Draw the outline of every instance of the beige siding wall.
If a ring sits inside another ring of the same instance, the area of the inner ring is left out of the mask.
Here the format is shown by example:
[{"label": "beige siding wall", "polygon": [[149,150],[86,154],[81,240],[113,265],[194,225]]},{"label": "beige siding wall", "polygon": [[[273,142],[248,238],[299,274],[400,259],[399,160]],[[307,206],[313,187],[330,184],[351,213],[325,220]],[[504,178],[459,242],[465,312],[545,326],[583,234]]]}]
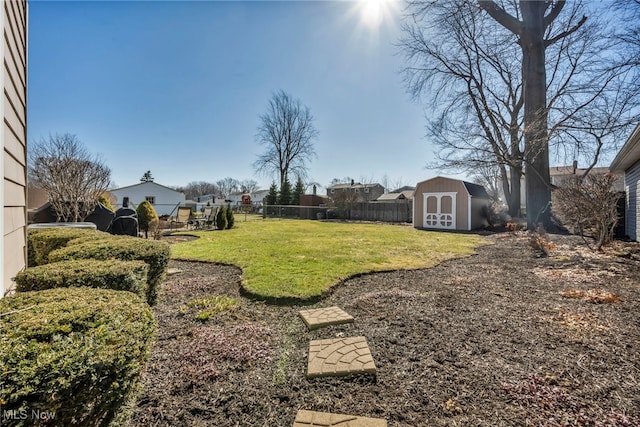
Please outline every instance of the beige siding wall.
[{"label": "beige siding wall", "polygon": [[417,228],[424,228],[424,193],[440,193],[453,192],[457,193],[456,208],[456,228],[460,230],[466,230],[468,226],[468,192],[461,181],[443,177],[436,177],[436,178],[418,183],[414,195],[414,226]]},{"label": "beige siding wall", "polygon": [[4,61],[3,78],[3,157],[2,162],[3,180],[2,195],[3,209],[2,213],[3,239],[2,255],[3,261],[3,273],[0,297],[12,287],[11,277],[26,266],[26,112],[26,81],[27,69],[26,64],[27,42],[27,8],[26,1],[14,0],[4,0],[3,5],[3,57]]}]

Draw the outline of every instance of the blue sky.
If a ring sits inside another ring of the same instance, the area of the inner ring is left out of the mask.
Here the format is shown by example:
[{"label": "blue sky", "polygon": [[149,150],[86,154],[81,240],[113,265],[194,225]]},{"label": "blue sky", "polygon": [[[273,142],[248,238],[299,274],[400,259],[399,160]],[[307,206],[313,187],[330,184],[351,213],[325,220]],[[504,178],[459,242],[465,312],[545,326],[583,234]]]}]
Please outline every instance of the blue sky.
[{"label": "blue sky", "polygon": [[374,23],[367,21],[361,3],[344,1],[170,2],[71,2],[31,0],[29,29],[28,136],[31,142],[55,133],[75,133],[92,153],[99,153],[112,171],[112,180],[119,186],[135,184],[146,170],[151,170],[157,182],[166,185],[184,185],[192,181],[215,181],[229,176],[239,180],[255,179],[266,189],[273,177],[255,176],[252,164],[262,149],[255,141],[256,127],[272,93],[281,89],[298,98],[311,109],[320,138],[315,142],[317,157],[310,165],[308,178],[327,186],[333,178],[350,177],[381,182],[385,174],[391,183],[412,184],[439,174],[423,167],[434,154],[425,137],[423,108],[411,100],[402,82],[403,60],[398,48],[401,11],[389,10]]}]

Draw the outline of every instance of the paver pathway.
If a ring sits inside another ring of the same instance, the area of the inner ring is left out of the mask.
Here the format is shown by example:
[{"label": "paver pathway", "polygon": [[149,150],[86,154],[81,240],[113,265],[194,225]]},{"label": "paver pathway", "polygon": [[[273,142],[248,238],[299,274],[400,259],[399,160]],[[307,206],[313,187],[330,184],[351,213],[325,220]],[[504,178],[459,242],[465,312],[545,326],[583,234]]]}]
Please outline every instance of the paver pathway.
[{"label": "paver pathway", "polygon": [[342,376],[356,374],[376,374],[376,368],[365,337],[361,336],[359,337],[352,337],[332,339],[316,340],[310,342],[307,375],[308,378],[327,376]]},{"label": "paver pathway", "polygon": [[326,326],[347,323],[353,322],[354,318],[350,315],[338,307],[334,306],[332,307],[304,310],[299,311],[300,316],[310,330]]},{"label": "paver pathway", "polygon": [[382,419],[378,419],[339,414],[335,414],[303,410],[299,410],[293,425],[293,427],[387,427],[387,422]]}]

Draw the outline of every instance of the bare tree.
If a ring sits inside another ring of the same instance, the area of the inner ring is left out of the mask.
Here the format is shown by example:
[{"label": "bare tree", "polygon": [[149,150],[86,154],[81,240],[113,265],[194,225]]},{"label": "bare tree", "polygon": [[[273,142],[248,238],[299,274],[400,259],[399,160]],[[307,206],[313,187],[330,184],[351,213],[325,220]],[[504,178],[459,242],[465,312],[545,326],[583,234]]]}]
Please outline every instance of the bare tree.
[{"label": "bare tree", "polygon": [[498,26],[470,1],[429,3],[415,2],[410,4],[411,15],[404,29],[406,35],[402,43],[409,65],[405,71],[405,81],[415,98],[428,93],[433,114],[427,125],[427,135],[440,147],[436,161],[429,163],[432,168],[446,168],[473,173],[490,166],[500,169],[502,187],[511,215],[518,216],[520,209],[520,181],[523,171],[523,150],[522,131],[523,97],[520,77],[518,49],[513,36],[499,30]]},{"label": "bare tree", "polygon": [[219,193],[219,189],[216,184],[210,182],[202,181],[193,181],[182,187],[176,187],[176,190],[185,193],[186,199],[191,200],[197,200],[198,197],[205,195],[215,194]]},{"label": "bare tree", "polygon": [[98,156],[91,155],[78,138],[72,134],[52,135],[47,139],[43,138],[38,142],[29,147],[29,177],[32,182],[47,192],[58,221],[73,222],[82,221],[88,214],[94,210],[99,198],[107,189],[110,183],[110,170],[101,160]]},{"label": "bare tree", "polygon": [[[550,146],[556,156],[581,157],[594,166],[605,149],[615,146],[616,140],[637,117],[638,90],[633,85],[634,71],[616,44],[612,25],[605,26],[601,14],[590,10],[578,1],[565,8],[565,1],[499,1],[459,0],[451,2],[411,2],[409,20],[404,29],[408,37],[402,42],[411,65],[405,70],[410,89],[416,96],[427,92],[433,102],[435,114],[428,124],[429,133],[441,147],[438,160],[446,166],[469,170],[487,164],[500,168],[505,195],[511,216],[519,209],[519,182],[524,168],[527,188],[527,222],[533,229],[538,222],[550,225],[550,197],[549,160]],[[587,23],[586,12],[592,15]]]},{"label": "bare tree", "polygon": [[473,182],[484,186],[492,202],[499,202],[503,193],[501,190],[502,188],[501,172],[499,168],[488,163],[478,167],[475,171],[475,173],[472,178]]},{"label": "bare tree", "polygon": [[216,182],[222,197],[227,198],[231,194],[239,190],[239,181],[231,177],[227,177],[223,179]]},{"label": "bare tree", "polygon": [[266,151],[255,161],[253,165],[257,172],[277,175],[281,186],[291,174],[302,177],[306,177],[307,165],[315,155],[313,143],[319,134],[313,124],[313,118],[309,108],[303,105],[299,99],[295,99],[281,89],[270,98],[267,112],[261,115],[256,137],[258,143],[266,147]]},{"label": "bare tree", "polygon": [[592,174],[585,177],[573,176],[563,181],[554,193],[554,211],[561,220],[564,225],[570,228],[584,238],[587,233],[594,238],[597,250],[601,250],[602,247],[612,241],[618,220],[617,204],[620,195],[612,189],[616,176],[609,174]]},{"label": "bare tree", "polygon": [[240,182],[240,188],[243,193],[252,193],[258,190],[260,188],[259,187],[258,183],[254,180],[244,180]]}]

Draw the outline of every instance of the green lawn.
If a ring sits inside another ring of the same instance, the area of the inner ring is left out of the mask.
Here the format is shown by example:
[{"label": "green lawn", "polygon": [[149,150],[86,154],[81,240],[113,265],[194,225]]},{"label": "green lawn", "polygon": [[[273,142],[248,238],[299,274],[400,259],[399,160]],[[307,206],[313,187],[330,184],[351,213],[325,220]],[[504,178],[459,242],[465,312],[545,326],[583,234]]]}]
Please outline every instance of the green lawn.
[{"label": "green lawn", "polygon": [[296,220],[272,220],[244,221],[244,216],[237,215],[235,228],[230,230],[189,232],[201,238],[172,246],[172,257],[176,259],[211,261],[237,265],[243,269],[242,285],[246,290],[256,295],[273,298],[307,298],[319,296],[341,280],[358,273],[402,269],[411,269],[429,267],[449,258],[472,254],[475,248],[486,242],[480,236],[451,233],[420,231],[407,226]]}]

